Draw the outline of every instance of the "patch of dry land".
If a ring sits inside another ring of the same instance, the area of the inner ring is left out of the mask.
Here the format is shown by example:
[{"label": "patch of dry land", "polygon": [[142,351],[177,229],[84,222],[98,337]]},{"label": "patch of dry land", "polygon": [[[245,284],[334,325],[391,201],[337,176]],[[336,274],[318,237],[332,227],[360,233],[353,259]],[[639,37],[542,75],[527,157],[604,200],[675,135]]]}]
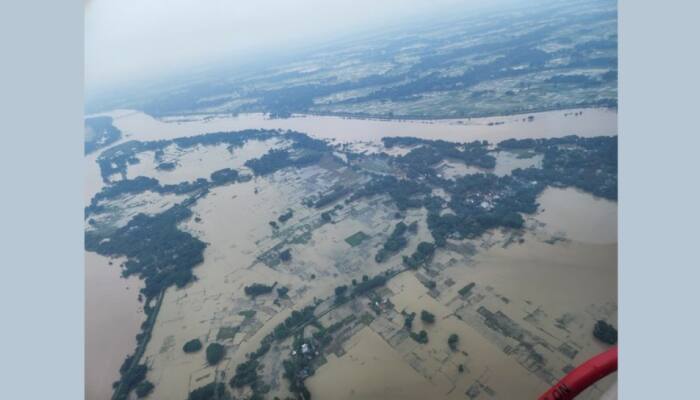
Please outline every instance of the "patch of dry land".
[{"label": "patch of dry land", "polygon": [[[112,361],[136,354],[124,364],[113,398],[131,398],[152,383],[149,399],[187,399],[192,392],[207,386],[223,398],[404,399],[532,399],[574,367],[609,346],[592,335],[598,319],[617,326],[616,137],[597,136],[616,133],[605,110],[588,110],[576,117],[542,113],[533,118],[501,117],[507,124],[494,126],[472,120],[444,123],[363,121],[355,126],[338,117],[298,117],[287,120],[229,119],[150,120],[141,114],[111,113],[124,138],[100,153],[87,156],[86,263],[87,270],[121,266],[126,275],[143,278],[127,292],[133,303],[105,302],[99,313],[123,320],[126,333],[114,333],[104,318],[87,319],[88,355],[100,353],[90,346],[109,348]],[[118,363],[87,358],[88,398],[102,398],[120,376]],[[394,134],[402,123],[410,133],[431,126],[430,134],[416,140],[409,134],[394,142],[360,128],[385,123]],[[585,119],[588,113],[599,113],[604,122],[587,121],[582,137],[567,137],[575,123],[556,131],[551,121]],[[537,141],[528,141],[517,129],[549,120]],[[615,382],[611,376],[584,393],[580,399],[596,399]],[[223,358],[212,365],[207,359],[207,347],[214,342],[224,346]],[[88,273],[88,303],[99,297],[92,287],[107,279]],[[203,344],[200,350],[186,353],[182,346],[195,338]],[[311,136],[280,130],[296,126],[308,127]],[[234,129],[238,131],[213,136],[200,134]],[[423,310],[433,315],[433,322],[421,319]],[[134,378],[142,365],[146,375]],[[448,346],[451,334],[459,340]],[[263,131],[239,131],[255,127]]]}]

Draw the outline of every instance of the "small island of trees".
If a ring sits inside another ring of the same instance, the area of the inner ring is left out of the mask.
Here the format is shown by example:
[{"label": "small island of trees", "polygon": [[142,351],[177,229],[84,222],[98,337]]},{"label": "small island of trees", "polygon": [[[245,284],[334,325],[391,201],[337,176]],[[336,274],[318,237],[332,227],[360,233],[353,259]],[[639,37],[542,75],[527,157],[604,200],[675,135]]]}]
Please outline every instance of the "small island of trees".
[{"label": "small island of trees", "polygon": [[286,262],[290,261],[292,259],[291,248],[290,250],[289,248],[284,250],[279,253],[279,257],[281,261]]},{"label": "small island of trees", "polygon": [[271,286],[259,283],[254,283],[249,286],[245,286],[244,289],[245,294],[254,298],[260,295],[267,294],[273,291],[278,282],[276,282]]},{"label": "small island of trees", "polygon": [[215,365],[219,363],[223,358],[225,354],[225,350],[224,346],[218,343],[212,343],[207,346],[206,351],[206,358],[209,365]]},{"label": "small island of trees", "polygon": [[427,332],[425,330],[421,330],[420,332],[416,334],[415,332],[410,332],[410,337],[417,342],[423,344],[428,343],[428,340],[429,341]]},{"label": "small island of trees", "polygon": [[277,293],[279,298],[287,298],[288,296],[289,288],[287,287],[281,287],[277,288]]},{"label": "small island of trees", "polygon": [[184,344],[183,347],[183,351],[186,353],[193,353],[198,351],[202,349],[202,344],[200,340],[198,339],[192,339]]},{"label": "small island of trees", "polygon": [[346,297],[345,294],[346,294],[348,290],[348,286],[346,285],[342,285],[335,288],[335,302],[336,304],[340,304],[346,301]]},{"label": "small island of trees", "polygon": [[618,339],[618,334],[617,330],[610,324],[603,320],[598,320],[595,325],[593,333],[596,338],[601,341],[607,344],[612,345],[616,344]]},{"label": "small island of trees", "polygon": [[435,315],[426,310],[422,310],[421,313],[421,320],[426,323],[431,324],[433,324],[435,321]]},{"label": "small island of trees", "polygon": [[146,397],[153,391],[154,387],[153,383],[147,380],[144,380],[144,381],[138,384],[135,388],[135,392],[138,398],[144,398]]},{"label": "small island of trees", "polygon": [[408,240],[404,236],[408,229],[408,226],[403,222],[398,222],[389,237],[384,244],[375,257],[375,262],[381,263],[389,259],[392,255],[397,253],[408,245]]},{"label": "small island of trees", "polygon": [[160,171],[170,171],[174,170],[177,166],[178,165],[174,162],[162,162],[156,166],[156,169]]},{"label": "small island of trees", "polygon": [[456,334],[451,334],[448,339],[448,345],[451,350],[456,351],[459,340],[459,336]]},{"label": "small island of trees", "polygon": [[198,388],[189,393],[188,400],[211,400],[217,398],[224,398],[225,392],[225,385],[220,382],[218,383],[212,382],[204,386]]},{"label": "small island of trees", "polygon": [[403,261],[404,265],[411,268],[415,269],[424,264],[432,257],[435,251],[436,246],[434,244],[426,242],[419,243],[415,252],[410,256],[404,256]]},{"label": "small island of trees", "polygon": [[210,179],[214,184],[220,185],[232,182],[236,182],[239,177],[238,171],[228,168],[218,170],[210,174]]},{"label": "small island of trees", "polygon": [[414,318],[415,320],[416,313],[414,312],[410,312],[412,313],[407,313],[405,316],[404,323],[404,327],[410,331],[412,329]]},{"label": "small island of trees", "polygon": [[293,214],[293,210],[289,209],[286,212],[278,217],[278,221],[281,223],[283,223],[292,218],[294,213]]}]

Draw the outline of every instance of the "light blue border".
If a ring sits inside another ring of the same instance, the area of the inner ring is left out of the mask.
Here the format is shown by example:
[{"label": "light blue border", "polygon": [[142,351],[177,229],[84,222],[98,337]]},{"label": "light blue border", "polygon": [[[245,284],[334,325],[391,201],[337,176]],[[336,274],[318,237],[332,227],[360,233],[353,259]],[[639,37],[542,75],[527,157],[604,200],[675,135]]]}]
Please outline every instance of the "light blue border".
[{"label": "light blue border", "polygon": [[0,136],[2,140],[0,162],[2,192],[0,196],[2,273],[2,287],[0,291],[0,342],[2,346],[0,366],[1,399],[83,399],[83,331],[84,287],[82,231],[83,195],[82,115],[83,79],[83,0],[57,1],[0,1]]},{"label": "light blue border", "polygon": [[700,349],[697,344],[700,333],[700,237],[699,230],[700,186],[700,134],[697,127],[700,121],[699,82],[700,60],[698,49],[700,7],[697,2],[624,0],[619,3],[620,51],[619,140],[620,258],[620,393],[623,400],[650,399],[683,399],[698,398],[699,367]]}]

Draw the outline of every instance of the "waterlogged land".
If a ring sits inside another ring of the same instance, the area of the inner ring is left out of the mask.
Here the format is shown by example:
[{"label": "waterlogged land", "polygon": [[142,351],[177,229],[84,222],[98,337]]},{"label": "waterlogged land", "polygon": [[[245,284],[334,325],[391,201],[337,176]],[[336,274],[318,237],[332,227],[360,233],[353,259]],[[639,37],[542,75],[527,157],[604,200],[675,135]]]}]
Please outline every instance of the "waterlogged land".
[{"label": "waterlogged land", "polygon": [[[533,398],[572,367],[607,346],[592,335],[597,320],[616,324],[616,138],[595,136],[616,133],[613,111],[577,110],[513,117],[439,123],[333,119],[314,117],[283,119],[199,118],[159,121],[135,112],[113,115],[115,124],[127,137],[89,160],[86,219],[86,246],[109,257],[129,275],[143,278],[142,299],[150,322],[128,334],[129,339],[140,331],[136,353],[121,368],[107,374],[120,379],[115,398],[140,391],[154,398],[206,398],[207,389],[235,397],[282,398],[312,395],[316,398],[439,398],[488,399]],[[265,129],[298,127],[303,122],[313,136],[274,130],[240,132],[257,124]],[[207,361],[206,348],[213,343],[223,344],[222,360]],[[607,380],[588,391],[584,398],[596,398],[611,382]],[[203,345],[200,351],[183,352],[183,344],[197,338]],[[104,393],[105,379],[86,382]],[[421,320],[423,309],[434,315],[434,323]],[[455,347],[447,344],[451,334],[459,335]],[[87,268],[105,267],[88,259]],[[589,138],[562,137],[572,132]],[[502,141],[529,137],[550,139]],[[412,134],[396,134],[402,126]],[[200,135],[234,129],[238,132]]]}]

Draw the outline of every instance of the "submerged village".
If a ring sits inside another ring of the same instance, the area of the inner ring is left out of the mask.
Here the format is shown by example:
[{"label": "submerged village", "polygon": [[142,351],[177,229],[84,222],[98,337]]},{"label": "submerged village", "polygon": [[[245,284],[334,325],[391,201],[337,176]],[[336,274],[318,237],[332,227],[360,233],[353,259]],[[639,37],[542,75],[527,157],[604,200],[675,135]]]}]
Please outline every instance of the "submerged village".
[{"label": "submerged village", "polygon": [[[143,281],[138,297],[146,314],[134,348],[121,365],[112,398],[237,399],[382,398],[389,390],[393,397],[475,399],[534,397],[587,357],[616,342],[616,243],[597,243],[550,230],[541,220],[543,197],[566,193],[617,207],[617,136],[460,142],[389,136],[373,143],[325,141],[301,132],[269,129],[221,132],[149,141],[123,140],[97,155],[103,185],[85,209],[85,250],[110,258],[111,267]],[[110,117],[96,117],[86,123],[95,125],[95,147],[111,145],[120,139]],[[587,394],[593,398],[602,391],[595,386]]]}]

